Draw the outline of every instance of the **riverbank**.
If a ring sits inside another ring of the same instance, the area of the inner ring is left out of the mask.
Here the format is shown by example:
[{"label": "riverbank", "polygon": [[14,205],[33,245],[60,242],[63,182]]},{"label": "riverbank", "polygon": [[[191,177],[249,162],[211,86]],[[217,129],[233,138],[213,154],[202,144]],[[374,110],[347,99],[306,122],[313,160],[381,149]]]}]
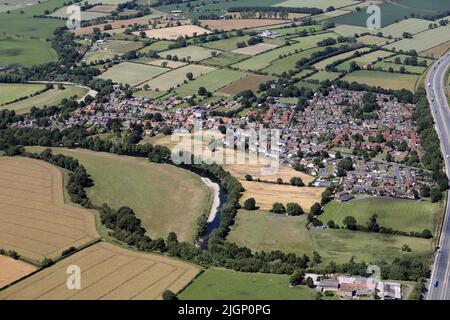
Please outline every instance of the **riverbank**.
[{"label": "riverbank", "polygon": [[216,214],[217,214],[221,203],[220,202],[220,186],[216,183],[212,182],[209,178],[202,177],[201,179],[206,185],[208,187],[212,189],[214,193],[213,198],[213,200],[209,216],[208,217],[207,222],[210,223],[215,220]]}]

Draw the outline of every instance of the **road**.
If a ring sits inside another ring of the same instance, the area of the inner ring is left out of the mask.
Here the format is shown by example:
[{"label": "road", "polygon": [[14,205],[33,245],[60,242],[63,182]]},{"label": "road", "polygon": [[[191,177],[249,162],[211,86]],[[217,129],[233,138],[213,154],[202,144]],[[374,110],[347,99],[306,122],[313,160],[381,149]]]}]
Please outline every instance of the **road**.
[{"label": "road", "polygon": [[[428,99],[431,107],[437,130],[441,143],[441,147],[445,162],[447,175],[450,177],[450,110],[446,99],[444,81],[445,72],[450,63],[450,53],[448,53],[438,60],[430,70],[427,76],[426,85]],[[450,300],[450,205],[450,201],[447,201],[442,229],[439,244],[439,249],[437,250],[431,276],[430,286],[427,296],[427,300]]]}]

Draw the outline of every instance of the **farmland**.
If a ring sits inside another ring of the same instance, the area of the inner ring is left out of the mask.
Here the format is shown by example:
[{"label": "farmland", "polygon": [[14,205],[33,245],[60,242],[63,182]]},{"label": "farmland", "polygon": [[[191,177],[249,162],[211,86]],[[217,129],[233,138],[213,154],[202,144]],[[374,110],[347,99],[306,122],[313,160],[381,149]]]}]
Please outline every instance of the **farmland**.
[{"label": "farmland", "polygon": [[38,269],[34,266],[19,260],[15,260],[11,258],[6,256],[0,255],[0,268],[1,272],[0,277],[0,289],[28,275]]},{"label": "farmland", "polygon": [[304,0],[300,1],[294,0],[287,0],[277,4],[277,6],[292,7],[306,7],[317,8],[325,10],[330,6],[334,6],[335,8],[339,8],[352,5],[357,1],[351,0],[332,0],[334,1],[326,0]]},{"label": "farmland", "polygon": [[206,43],[202,46],[212,49],[224,51],[230,51],[236,49],[239,42],[246,42],[251,37],[248,35],[243,35],[245,36],[237,37],[233,37],[226,39],[219,40]]},{"label": "farmland", "polygon": [[345,203],[332,202],[325,207],[325,211],[320,218],[326,224],[330,219],[342,227],[345,216],[353,216],[359,224],[365,225],[372,214],[377,214],[378,218],[377,220],[381,227],[390,227],[395,230],[421,232],[425,229],[433,231],[438,218],[438,213],[442,211],[439,204],[433,204],[428,201],[419,201],[385,198],[369,198],[367,199],[355,200]]},{"label": "farmland", "polygon": [[372,45],[381,46],[386,44],[390,41],[392,41],[390,39],[376,36],[372,35],[365,35],[358,38],[357,39],[358,42],[368,45]]},{"label": "farmland", "polygon": [[405,74],[392,73],[388,73],[381,71],[370,71],[358,70],[347,75],[342,79],[351,82],[356,82],[366,84],[372,86],[379,86],[388,89],[401,89],[403,88],[414,91],[416,81],[418,77],[417,75]]},{"label": "farmland", "polygon": [[106,79],[110,79],[114,82],[119,83],[127,83],[132,86],[135,86],[144,82],[150,79],[170,70],[170,69],[154,66],[135,63],[129,62],[125,62],[115,65],[99,76],[99,78]]},{"label": "farmland", "polygon": [[172,44],[173,44],[173,42],[164,40],[160,41],[156,41],[147,46],[142,49],[138,51],[142,53],[147,53],[151,50],[159,52],[161,51],[165,51],[169,49],[169,45]]},{"label": "farmland", "polygon": [[169,232],[176,232],[180,241],[191,241],[194,233],[196,218],[210,209],[209,189],[204,184],[197,175],[190,172],[170,165],[151,163],[144,159],[122,156],[79,149],[74,150],[54,148],[54,153],[60,153],[71,156],[79,160],[93,178],[95,185],[87,190],[88,195],[93,202],[97,204],[107,203],[114,208],[118,208],[122,206],[128,206],[133,209],[151,237],[166,237]]},{"label": "farmland", "polygon": [[324,70],[326,66],[333,63],[334,62],[339,60],[348,58],[353,56],[356,52],[363,53],[366,51],[370,50],[370,48],[364,48],[364,47],[356,50],[350,51],[340,54],[331,57],[323,60],[313,65],[316,69],[320,70]]},{"label": "farmland", "polygon": [[220,55],[220,51],[208,49],[203,47],[195,46],[192,45],[187,47],[160,52],[161,57],[173,56],[171,57],[177,56],[179,60],[184,59],[191,61],[198,61],[209,58],[213,56],[213,51]]},{"label": "farmland", "polygon": [[418,52],[427,50],[434,47],[446,42],[450,40],[450,25],[445,27],[441,27],[425,31],[417,34],[411,39],[403,39],[397,42],[386,45],[385,47],[389,49],[402,50],[410,50],[414,49]]},{"label": "farmland", "polygon": [[[0,299],[17,300],[87,300],[140,300],[161,299],[162,292],[166,289],[177,292],[186,286],[200,271],[198,267],[159,255],[144,254],[125,249],[104,242],[89,247],[22,281],[0,292]],[[82,290],[69,290],[66,285],[67,277],[66,269],[71,265],[80,266],[82,281]]]},{"label": "farmland", "polygon": [[211,33],[210,31],[201,27],[193,25],[186,25],[184,26],[180,26],[164,28],[152,29],[144,31],[148,38],[161,39],[170,40],[174,40],[181,36],[186,36],[191,37],[195,35],[207,34]]},{"label": "farmland", "polygon": [[205,65],[218,66],[227,66],[231,65],[248,58],[248,56],[247,55],[243,55],[230,52],[223,52],[213,57],[202,60],[201,63]]},{"label": "farmland", "polygon": [[171,71],[163,74],[144,83],[143,85],[147,85],[153,90],[162,91],[166,91],[179,85],[184,83],[184,81],[188,81],[186,77],[186,73],[192,73],[194,79],[206,74],[215,70],[215,68],[205,66],[195,65],[188,65],[183,67],[178,68]]},{"label": "farmland", "polygon": [[263,210],[270,210],[273,204],[277,202],[283,203],[286,207],[287,203],[299,203],[305,211],[309,211],[309,208],[316,202],[320,202],[321,194],[324,190],[323,188],[301,187],[271,183],[267,183],[252,181],[240,181],[246,191],[244,193],[242,199],[241,197],[242,202],[251,197],[253,197],[256,201],[256,205],[260,207]]},{"label": "farmland", "polygon": [[0,200],[2,204],[0,211],[0,247],[6,250],[15,250],[21,255],[37,263],[41,262],[45,257],[52,258],[60,257],[62,251],[72,246],[77,247],[84,245],[98,238],[93,215],[83,209],[64,204],[62,175],[60,170],[53,166],[41,161],[22,158],[0,158],[0,169],[2,176],[2,183],[0,187]]},{"label": "farmland", "polygon": [[91,52],[87,52],[83,58],[83,61],[88,64],[94,63],[98,63],[100,61],[105,61],[108,59],[112,59],[117,56],[120,56],[121,54],[115,52],[109,51],[89,51]]},{"label": "farmland", "polygon": [[256,93],[259,89],[259,85],[268,81],[275,79],[274,77],[258,75],[250,75],[244,78],[243,78],[231,83],[225,87],[220,91],[221,93],[228,94],[232,95],[237,94],[245,90],[251,90]]},{"label": "farmland", "polygon": [[[315,291],[305,286],[289,287],[288,284],[289,280],[287,275],[281,275],[254,273],[237,272],[225,269],[215,268],[210,268],[205,271],[197,278],[184,290],[178,295],[179,299],[184,300],[283,300],[311,300],[315,298]],[[270,290],[266,289],[270,286]]]},{"label": "farmland", "polygon": [[50,47],[50,43],[40,39],[30,39],[21,37],[9,36],[0,36],[0,65],[18,65],[28,67],[38,64],[42,64],[54,61],[56,61],[57,56],[55,51]]},{"label": "farmland", "polygon": [[[84,21],[93,20],[97,18],[104,17],[108,16],[109,14],[104,12],[86,11],[81,11],[81,20]],[[62,7],[48,15],[48,16],[57,18],[66,19],[71,15],[71,14],[67,12],[68,7]]]},{"label": "farmland", "polygon": [[206,27],[212,30],[216,30],[229,31],[233,30],[253,28],[269,26],[273,25],[277,25],[289,22],[289,20],[267,19],[219,19],[219,20],[216,19],[212,20],[200,20],[201,24]]},{"label": "farmland", "polygon": [[64,89],[60,89],[56,87],[52,89],[48,90],[41,94],[28,98],[24,100],[9,104],[3,107],[5,108],[16,111],[16,113],[21,114],[28,112],[33,106],[37,107],[52,106],[58,106],[62,99],[66,98],[75,97],[82,98],[88,91],[86,88],[74,85],[64,85]]},{"label": "farmland", "polygon": [[375,63],[378,59],[382,59],[393,55],[393,53],[386,51],[381,50],[377,50],[349,60],[348,60],[338,65],[337,68],[339,70],[346,70],[348,71],[352,62],[355,62],[358,66],[362,68],[367,65]]},{"label": "farmland", "polygon": [[144,46],[142,42],[138,41],[115,40],[114,40],[101,44],[100,47],[101,49],[110,51],[124,54],[130,51],[134,50],[136,51],[140,49]]},{"label": "farmland", "polygon": [[236,49],[232,51],[233,53],[249,55],[252,56],[257,55],[276,48],[278,46],[274,45],[265,43],[261,43],[254,45]]},{"label": "farmland", "polygon": [[10,102],[16,99],[28,96],[37,92],[44,89],[46,86],[39,84],[12,84],[0,83],[0,105]]}]

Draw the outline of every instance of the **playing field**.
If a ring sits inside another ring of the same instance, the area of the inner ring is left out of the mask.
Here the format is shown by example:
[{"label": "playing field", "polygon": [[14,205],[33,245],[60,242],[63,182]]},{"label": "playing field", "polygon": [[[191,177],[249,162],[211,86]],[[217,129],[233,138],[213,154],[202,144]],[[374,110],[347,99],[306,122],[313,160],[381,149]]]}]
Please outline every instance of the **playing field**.
[{"label": "playing field", "polygon": [[[194,25],[185,25],[181,26],[146,30],[145,33],[148,38],[160,39],[171,40],[175,40],[180,36],[184,37],[186,36],[190,37],[205,34],[211,33],[210,31],[201,27]],[[135,33],[139,35],[139,32]]]},{"label": "playing field", "polygon": [[32,39],[23,37],[5,36],[0,35],[0,66],[12,65],[13,66],[18,65],[28,67],[35,65],[56,61],[57,55],[55,51],[51,47],[51,43],[38,39]]},{"label": "playing field", "polygon": [[38,107],[51,106],[57,106],[64,98],[68,98],[73,97],[82,98],[88,91],[88,89],[74,85],[64,85],[64,90],[58,89],[56,85],[53,89],[48,90],[41,94],[4,106],[6,108],[17,111],[15,113],[22,114],[27,112],[34,106]]},{"label": "playing field", "polygon": [[216,19],[214,20],[200,20],[200,23],[207,28],[211,30],[227,31],[244,29],[276,25],[290,22],[290,20],[268,19]]},{"label": "playing field", "polygon": [[169,71],[171,69],[160,67],[129,62],[124,62],[119,64],[115,65],[99,76],[99,78],[106,79],[110,79],[116,83],[126,83],[132,86],[138,85],[165,72]]},{"label": "playing field", "polygon": [[82,209],[64,204],[62,175],[60,170],[46,162],[18,157],[11,158],[1,157],[0,162],[0,170],[2,177],[0,188],[0,248],[7,250],[14,250],[26,258],[39,262],[45,257],[56,258],[60,256],[63,250],[72,246],[78,247],[88,243],[98,238],[93,215]]},{"label": "playing field", "polygon": [[[197,217],[210,210],[210,191],[197,175],[185,170],[170,165],[151,163],[145,159],[90,151],[81,149],[69,149],[59,148],[54,149],[54,153],[62,153],[76,158],[84,165],[94,181],[94,186],[87,189],[88,196],[96,204],[106,203],[117,209],[122,206],[128,206],[133,209],[151,237],[161,237],[166,238],[169,232],[176,232],[180,241],[191,241],[195,230]],[[42,149],[34,147],[30,150]]]},{"label": "playing field", "polygon": [[186,47],[160,52],[160,56],[165,58],[170,55],[171,57],[177,56],[179,60],[184,59],[191,61],[199,61],[213,56],[212,52],[216,52],[216,54],[220,54],[220,51],[210,49],[198,46],[191,45]]},{"label": "playing field", "polygon": [[121,56],[121,54],[115,52],[109,51],[105,51],[101,50],[103,51],[91,51],[87,52],[83,58],[83,61],[87,64],[94,63],[98,63],[98,61],[105,61],[108,59],[112,59],[116,56]]},{"label": "playing field", "polygon": [[39,84],[14,84],[0,83],[0,105],[14,100],[19,98],[28,96],[37,92],[44,89],[46,86]]},{"label": "playing field", "polygon": [[226,94],[234,95],[239,93],[245,90],[251,90],[256,93],[259,89],[259,85],[275,79],[275,78],[270,76],[256,75],[252,74],[247,76],[232,83],[223,88],[220,92]]},{"label": "playing field", "polygon": [[182,300],[310,300],[315,299],[316,291],[305,286],[289,287],[289,276],[285,275],[237,272],[231,270],[216,268],[209,268],[197,278],[184,290],[177,297]]},{"label": "playing field", "polygon": [[420,232],[427,229],[433,232],[438,219],[442,213],[442,209],[440,203],[434,204],[428,201],[418,201],[388,198],[366,198],[368,199],[353,200],[346,203],[331,202],[325,208],[325,213],[319,217],[326,224],[330,219],[342,227],[345,216],[353,216],[357,220],[358,224],[366,225],[372,215],[377,214],[378,218],[377,220],[380,226],[387,227],[397,230],[409,232],[411,231]]},{"label": "playing field", "polygon": [[146,84],[153,90],[166,91],[172,88],[176,88],[178,84],[179,85],[184,83],[184,81],[188,81],[187,77],[187,73],[192,73],[194,79],[213,71],[217,69],[214,68],[200,65],[195,65],[191,64],[186,66],[175,69],[169,72],[165,73],[142,84],[141,87]]},{"label": "playing field", "polygon": [[256,201],[256,205],[260,207],[263,210],[270,210],[275,202],[279,202],[285,205],[288,203],[299,203],[305,211],[309,211],[310,207],[316,202],[320,202],[321,194],[325,189],[323,188],[299,187],[288,185],[282,185],[274,183],[267,183],[252,181],[240,181],[246,191],[244,193],[241,199],[242,204],[248,198],[253,197]]},{"label": "playing field", "polygon": [[[167,289],[176,293],[185,287],[199,272],[199,268],[193,265],[159,255],[145,254],[136,252],[118,247],[111,244],[103,242],[85,249],[26,279],[0,292],[0,299],[17,300],[141,300],[161,299],[162,292]],[[72,265],[77,265],[81,271],[81,290],[71,290],[67,288],[67,268]]]},{"label": "playing field", "polygon": [[205,87],[209,92],[214,92],[235,81],[245,77],[247,74],[243,72],[225,69],[221,69],[208,73],[205,75],[187,83],[175,89],[175,92],[182,97],[189,96],[198,92],[199,87]]},{"label": "playing field", "polygon": [[38,268],[32,265],[19,260],[15,260],[7,256],[0,255],[0,289],[24,277],[33,272]]},{"label": "playing field", "polygon": [[390,89],[403,89],[403,88],[414,91],[415,89],[415,84],[418,77],[417,75],[406,74],[392,73],[388,73],[381,71],[372,71],[358,70],[347,75],[342,79],[349,82],[354,81],[360,83],[366,84],[372,86],[379,86],[383,88]]},{"label": "playing field", "polygon": [[414,35],[413,39],[403,39],[385,46],[385,47],[389,49],[402,50],[416,50],[417,52],[424,51],[437,46],[450,40],[450,26],[445,26],[434,29],[428,30]]}]

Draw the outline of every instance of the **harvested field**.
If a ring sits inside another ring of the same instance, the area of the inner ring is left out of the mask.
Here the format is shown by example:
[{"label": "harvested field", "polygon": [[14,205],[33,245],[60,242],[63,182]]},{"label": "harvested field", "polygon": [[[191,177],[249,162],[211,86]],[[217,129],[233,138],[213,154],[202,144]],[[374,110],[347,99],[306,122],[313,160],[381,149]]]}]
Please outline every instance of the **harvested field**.
[{"label": "harvested field", "polygon": [[86,11],[95,12],[103,12],[110,13],[116,10],[117,6],[115,5],[97,5],[91,8],[86,10]]},{"label": "harvested field", "polygon": [[450,49],[450,41],[445,42],[437,46],[421,52],[419,53],[420,55],[429,57],[433,58],[437,58],[441,56]]},{"label": "harvested field", "polygon": [[305,211],[309,211],[310,207],[316,202],[320,202],[321,194],[325,189],[323,188],[299,187],[288,185],[282,185],[274,183],[267,183],[252,181],[241,181],[241,183],[246,191],[245,191],[241,200],[242,204],[248,198],[253,197],[256,201],[256,205],[260,207],[261,210],[270,210],[274,202],[281,202],[286,206],[287,203],[299,203]]},{"label": "harvested field", "polygon": [[191,64],[186,66],[179,68],[163,74],[144,83],[142,86],[146,84],[153,90],[166,91],[172,88],[174,88],[178,85],[183,84],[185,80],[188,81],[186,74],[190,72],[193,75],[194,79],[210,72],[211,72],[217,69],[215,68],[204,66]]},{"label": "harvested field", "polygon": [[212,57],[213,53],[211,52],[216,52],[219,56],[220,51],[210,49],[198,46],[191,45],[186,47],[160,52],[160,56],[164,58],[170,55],[171,57],[177,56],[179,60],[184,59],[191,61],[195,61],[194,62],[203,60]]},{"label": "harvested field", "polygon": [[270,44],[264,43],[260,43],[255,45],[254,45],[236,49],[231,51],[234,53],[238,54],[242,54],[249,55],[253,56],[264,52],[269,51],[278,47],[277,45]]},{"label": "harvested field", "polygon": [[359,42],[368,45],[373,45],[382,46],[393,40],[387,39],[389,38],[380,37],[373,35],[366,35],[358,38],[357,37],[357,42]]},{"label": "harvested field", "polygon": [[24,257],[39,262],[45,257],[56,258],[60,256],[62,251],[72,246],[79,247],[98,238],[98,234],[95,228],[95,220],[93,215],[84,210],[64,203],[63,194],[62,175],[60,170],[46,162],[18,157],[12,158],[0,158],[0,171],[2,175],[2,182],[0,186],[0,247],[6,250],[14,250]]},{"label": "harvested field", "polygon": [[252,75],[247,76],[232,83],[223,88],[220,92],[226,94],[234,95],[239,93],[245,90],[251,90],[256,93],[259,89],[259,85],[271,80],[275,79],[275,77],[259,75]]},{"label": "harvested field", "polygon": [[[201,27],[194,25],[183,25],[185,26],[180,26],[164,28],[155,29],[147,30],[145,32],[148,38],[162,39],[171,40],[175,40],[181,36],[185,37],[186,36],[191,37],[197,35],[207,34],[211,33],[210,31]],[[135,34],[139,35],[139,32],[135,32]]]},{"label": "harvested field", "polygon": [[201,25],[206,27],[211,30],[216,30],[214,29],[225,31],[253,28],[260,27],[283,24],[290,22],[290,20],[265,19],[264,19],[220,19],[216,20],[200,20]]},{"label": "harvested field", "polygon": [[[160,299],[164,290],[168,289],[176,293],[185,287],[201,271],[196,266],[160,255],[144,254],[118,247],[108,243],[102,242],[81,251],[30,277],[0,292],[0,299],[15,300],[141,300]],[[66,283],[68,275],[66,271],[69,265],[78,265],[81,270],[81,290],[69,290]]]},{"label": "harvested field", "polygon": [[162,73],[169,71],[170,69],[148,65],[145,65],[137,63],[128,62],[124,62],[119,64],[115,65],[99,76],[99,78],[106,79],[110,79],[114,82],[119,83],[127,83],[131,86],[135,86],[144,82]]},{"label": "harvested field", "polygon": [[32,265],[19,260],[15,260],[9,257],[0,255],[0,289],[24,277],[33,272],[38,268]]},{"label": "harvested field", "polygon": [[372,71],[358,70],[347,75],[342,79],[349,82],[354,81],[360,83],[366,84],[372,86],[379,86],[388,89],[402,89],[404,88],[413,91],[415,90],[415,84],[418,78],[417,75],[406,74],[392,73],[388,73],[381,71]]}]

